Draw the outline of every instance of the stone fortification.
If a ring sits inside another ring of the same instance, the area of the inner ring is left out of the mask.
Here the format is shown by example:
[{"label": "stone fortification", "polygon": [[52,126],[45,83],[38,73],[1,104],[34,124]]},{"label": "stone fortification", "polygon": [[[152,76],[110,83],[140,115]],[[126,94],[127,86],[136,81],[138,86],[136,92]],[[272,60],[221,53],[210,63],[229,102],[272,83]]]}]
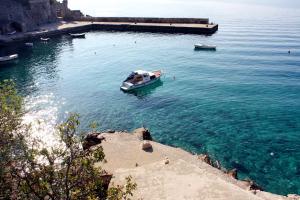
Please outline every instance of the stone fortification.
[{"label": "stone fortification", "polygon": [[66,19],[72,19],[75,15],[78,19],[83,14],[79,11],[73,11],[68,8],[68,1],[64,0],[61,2],[54,0],[1,0],[0,7],[0,35],[12,33],[17,32],[26,32],[33,31],[39,29],[39,26],[55,22],[59,20],[59,18]]},{"label": "stone fortification", "polygon": [[31,31],[35,29],[40,25],[57,21],[56,12],[52,6],[51,1],[47,0],[1,0],[0,9],[0,34],[4,34],[16,31],[17,32],[22,32]]}]

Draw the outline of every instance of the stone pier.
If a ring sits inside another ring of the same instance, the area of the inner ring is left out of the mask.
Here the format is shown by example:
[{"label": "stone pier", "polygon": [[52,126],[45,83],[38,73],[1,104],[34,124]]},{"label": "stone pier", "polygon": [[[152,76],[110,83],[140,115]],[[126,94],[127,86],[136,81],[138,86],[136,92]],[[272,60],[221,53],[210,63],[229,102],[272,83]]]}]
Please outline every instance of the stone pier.
[{"label": "stone pier", "polygon": [[48,24],[40,26],[39,30],[35,31],[18,33],[11,35],[0,35],[0,45],[5,45],[16,42],[23,42],[30,41],[44,37],[50,37],[63,34],[80,32],[95,31],[95,30],[102,31],[126,31],[143,32],[166,33],[172,33],[195,34],[201,34],[210,35],[215,33],[218,29],[218,24],[209,24],[187,23],[163,23],[127,22],[104,22],[82,21],[72,21],[66,22],[61,20],[60,22]]}]

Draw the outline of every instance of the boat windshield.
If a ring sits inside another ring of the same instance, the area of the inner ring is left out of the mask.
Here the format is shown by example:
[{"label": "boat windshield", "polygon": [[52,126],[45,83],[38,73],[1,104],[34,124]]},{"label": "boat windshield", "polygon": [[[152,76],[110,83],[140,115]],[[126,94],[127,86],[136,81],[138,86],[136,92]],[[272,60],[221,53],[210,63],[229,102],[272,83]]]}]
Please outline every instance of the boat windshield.
[{"label": "boat windshield", "polygon": [[131,72],[131,73],[126,79],[124,82],[134,79],[134,76],[137,74],[135,72]]}]

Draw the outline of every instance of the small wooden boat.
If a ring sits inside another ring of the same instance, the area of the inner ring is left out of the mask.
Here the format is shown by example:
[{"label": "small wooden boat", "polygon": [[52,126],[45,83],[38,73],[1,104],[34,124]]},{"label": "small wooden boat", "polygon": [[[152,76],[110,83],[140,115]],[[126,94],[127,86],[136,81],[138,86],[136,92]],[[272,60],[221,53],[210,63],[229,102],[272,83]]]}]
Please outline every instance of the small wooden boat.
[{"label": "small wooden boat", "polygon": [[146,86],[153,83],[154,83],[161,79],[160,78],[162,73],[161,70],[154,71],[150,72],[142,70],[138,70],[131,73],[122,84],[120,88],[121,90],[125,91],[129,91]]},{"label": "small wooden boat", "polygon": [[195,50],[216,50],[217,46],[213,45],[198,44],[193,45],[195,46]]},{"label": "small wooden boat", "polygon": [[40,38],[40,40],[46,42],[50,40],[50,38]]},{"label": "small wooden boat", "polygon": [[79,33],[75,34],[69,33],[70,36],[74,38],[85,38],[85,33]]},{"label": "small wooden boat", "polygon": [[33,47],[33,43],[27,42],[29,43],[25,43],[25,46],[28,47]]},{"label": "small wooden boat", "polygon": [[12,55],[0,57],[0,62],[6,62],[14,60],[18,58],[18,54],[14,54]]}]

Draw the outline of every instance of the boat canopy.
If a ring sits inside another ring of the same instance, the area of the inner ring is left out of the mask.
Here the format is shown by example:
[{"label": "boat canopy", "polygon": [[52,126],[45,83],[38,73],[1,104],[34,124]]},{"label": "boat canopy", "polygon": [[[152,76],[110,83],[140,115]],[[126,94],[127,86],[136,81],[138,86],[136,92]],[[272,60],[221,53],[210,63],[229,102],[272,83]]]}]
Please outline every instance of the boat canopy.
[{"label": "boat canopy", "polygon": [[136,88],[142,87],[155,82],[155,81],[159,80],[161,75],[161,70],[152,72],[141,70],[135,70],[137,71],[132,71],[128,77],[126,79],[121,86],[121,89],[127,91],[132,90]]},{"label": "boat canopy", "polygon": [[137,75],[145,75],[150,76],[154,75],[154,73],[142,70],[137,70],[132,73],[135,73]]}]

